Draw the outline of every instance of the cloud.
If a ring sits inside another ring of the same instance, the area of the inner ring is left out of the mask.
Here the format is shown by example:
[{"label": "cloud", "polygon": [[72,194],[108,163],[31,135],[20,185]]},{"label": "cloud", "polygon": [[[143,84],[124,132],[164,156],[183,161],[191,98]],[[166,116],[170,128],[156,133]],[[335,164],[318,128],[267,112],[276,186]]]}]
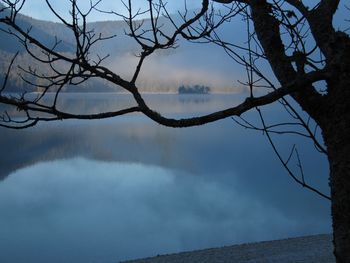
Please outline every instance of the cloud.
[{"label": "cloud", "polygon": [[[299,223],[287,218],[276,209],[244,193],[236,183],[229,187],[213,180],[158,167],[134,163],[124,163],[102,162],[77,158],[73,159],[41,163],[15,172],[0,184],[0,210],[3,211],[0,220],[0,240],[3,262],[21,262],[25,260],[39,262],[76,262],[114,262],[122,259],[148,256],[164,253],[232,244],[238,242],[269,239],[287,236],[289,232],[299,228]],[[22,251],[14,256],[13,251]]]}]

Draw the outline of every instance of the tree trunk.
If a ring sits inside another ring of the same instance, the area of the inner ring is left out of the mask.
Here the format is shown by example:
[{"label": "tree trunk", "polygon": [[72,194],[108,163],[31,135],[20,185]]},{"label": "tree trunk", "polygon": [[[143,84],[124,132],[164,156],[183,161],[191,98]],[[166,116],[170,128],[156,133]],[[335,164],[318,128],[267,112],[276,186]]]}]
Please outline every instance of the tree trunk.
[{"label": "tree trunk", "polygon": [[[330,183],[332,202],[333,237],[334,249],[335,247],[334,253],[336,257],[337,263],[350,263],[350,165],[349,161],[350,153],[350,137],[346,141],[344,138],[349,137],[350,132],[349,125],[349,121],[348,121],[346,130],[342,130],[342,128],[338,126],[339,130],[327,138],[328,151],[328,155],[330,166]],[[334,131],[337,127],[335,124]]]},{"label": "tree trunk", "polygon": [[327,101],[328,107],[328,113],[321,126],[328,152],[328,158],[330,166],[330,183],[332,203],[333,234],[334,252],[337,263],[350,263],[350,40],[346,37],[342,42],[339,38],[337,42],[339,45],[336,49],[340,51],[329,63],[333,73],[331,78],[327,81],[328,87]]}]

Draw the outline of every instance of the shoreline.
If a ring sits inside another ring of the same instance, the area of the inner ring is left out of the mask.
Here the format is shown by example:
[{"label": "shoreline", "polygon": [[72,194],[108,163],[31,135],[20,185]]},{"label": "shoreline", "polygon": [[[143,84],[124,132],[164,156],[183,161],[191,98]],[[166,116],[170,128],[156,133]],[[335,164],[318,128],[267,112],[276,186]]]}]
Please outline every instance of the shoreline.
[{"label": "shoreline", "polygon": [[275,263],[292,263],[296,262],[301,263],[335,263],[335,259],[333,253],[332,234],[318,234],[320,235],[302,236],[276,240],[237,244],[235,245],[216,248],[212,248],[161,255],[140,259],[122,261],[119,263],[207,263],[227,263],[231,262],[240,263],[249,263],[253,262],[260,263],[264,262]]},{"label": "shoreline", "polygon": [[[149,92],[145,91],[147,92],[140,92],[141,95],[192,95],[222,95],[233,95],[244,94],[244,92],[235,91],[229,92],[224,92],[226,91],[220,92],[212,92],[203,94],[201,93],[188,93],[168,92]],[[62,94],[103,94],[124,95],[132,95],[131,93],[122,91],[123,92],[88,92],[90,91],[83,92],[85,91],[77,92],[63,92],[63,91],[59,93]],[[27,95],[31,95],[43,94],[40,92],[28,92],[24,94]],[[3,94],[23,94],[20,92],[3,92]],[[45,93],[49,95],[56,94],[56,92],[47,92]]]}]

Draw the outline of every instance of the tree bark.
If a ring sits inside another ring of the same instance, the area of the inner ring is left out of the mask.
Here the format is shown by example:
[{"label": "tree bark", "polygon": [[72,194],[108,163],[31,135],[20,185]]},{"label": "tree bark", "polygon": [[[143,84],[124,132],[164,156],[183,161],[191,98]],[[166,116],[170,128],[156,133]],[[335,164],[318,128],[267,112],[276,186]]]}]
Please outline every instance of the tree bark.
[{"label": "tree bark", "polygon": [[[337,263],[350,263],[350,184],[350,166],[349,162],[350,150],[349,136],[350,132],[349,125],[349,120],[347,120],[347,125],[343,119],[341,124],[339,123],[332,128],[334,130],[332,136],[325,136],[328,147],[328,155],[330,167],[330,183],[332,202],[332,211],[333,233],[334,252]],[[344,131],[341,126],[348,126]],[[348,137],[347,140],[344,138]]]},{"label": "tree bark", "polygon": [[332,72],[332,77],[327,81],[328,87],[328,92],[327,96],[328,104],[328,113],[321,126],[328,151],[328,158],[330,166],[330,183],[332,202],[333,238],[336,259],[337,263],[350,263],[350,41],[349,37],[342,33],[337,32],[337,38],[333,46],[333,53],[327,64]]},{"label": "tree bark", "polygon": [[[346,110],[345,107],[335,105],[331,109],[333,117],[323,130],[324,136],[328,151],[328,158],[330,166],[330,182],[332,205],[333,238],[335,251],[334,252],[338,263],[350,263],[350,163],[349,159],[350,155],[350,130],[349,105],[350,97],[347,97],[348,100]],[[350,85],[350,79],[348,76],[347,89]],[[347,113],[343,111],[345,109]]]}]

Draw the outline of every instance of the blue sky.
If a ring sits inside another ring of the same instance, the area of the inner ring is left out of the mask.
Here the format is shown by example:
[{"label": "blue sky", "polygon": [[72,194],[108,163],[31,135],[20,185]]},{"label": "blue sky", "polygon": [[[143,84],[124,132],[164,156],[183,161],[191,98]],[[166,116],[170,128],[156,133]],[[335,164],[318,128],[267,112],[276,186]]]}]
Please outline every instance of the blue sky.
[{"label": "blue sky", "polygon": [[[48,8],[45,0],[25,0],[25,4],[21,12],[36,19],[58,21]],[[110,11],[112,10],[119,13],[125,13],[126,10],[121,0],[102,0],[98,7],[103,10]],[[66,18],[69,18],[69,14],[70,0],[50,0],[50,2],[55,8],[59,14]],[[344,7],[346,4],[347,0],[340,0],[339,11],[336,16],[336,26],[339,24],[344,24],[344,17],[349,17],[349,12]],[[179,10],[183,10],[185,0],[164,0],[167,4],[168,10],[174,13]],[[89,17],[89,22],[104,20],[113,20],[118,19],[114,16],[103,14],[94,11]],[[143,9],[147,7],[148,3],[148,0],[132,0],[135,11],[139,8]],[[188,9],[193,9],[201,7],[201,0],[187,0],[186,3]],[[87,10],[90,5],[90,0],[81,0],[77,0],[79,7],[83,10]],[[311,0],[304,0],[303,3],[310,7],[314,6],[317,1]],[[91,0],[94,3],[99,0]],[[128,2],[127,0],[123,2]]]},{"label": "blue sky", "polygon": [[[26,0],[25,4],[23,8],[22,13],[38,19],[47,20],[52,20],[57,21],[53,15],[48,9],[47,5],[44,0]],[[98,7],[102,9],[108,11],[112,10],[116,12],[125,12],[126,10],[121,0],[102,0]],[[69,12],[70,0],[51,0],[50,2],[60,14],[65,17],[69,17]],[[184,1],[180,0],[170,0],[167,5],[169,9],[173,12],[184,7]],[[105,20],[110,20],[117,19],[113,16],[104,15],[97,12],[93,12],[90,17],[90,21]],[[148,4],[148,0],[132,0],[134,6],[135,4],[135,10],[138,8],[146,8]],[[87,10],[90,5],[90,1],[86,0],[77,0],[79,7],[83,10]],[[196,8],[200,6],[201,1],[195,0],[188,0],[187,3],[188,8]],[[96,0],[91,0],[95,3],[96,3]]]}]

